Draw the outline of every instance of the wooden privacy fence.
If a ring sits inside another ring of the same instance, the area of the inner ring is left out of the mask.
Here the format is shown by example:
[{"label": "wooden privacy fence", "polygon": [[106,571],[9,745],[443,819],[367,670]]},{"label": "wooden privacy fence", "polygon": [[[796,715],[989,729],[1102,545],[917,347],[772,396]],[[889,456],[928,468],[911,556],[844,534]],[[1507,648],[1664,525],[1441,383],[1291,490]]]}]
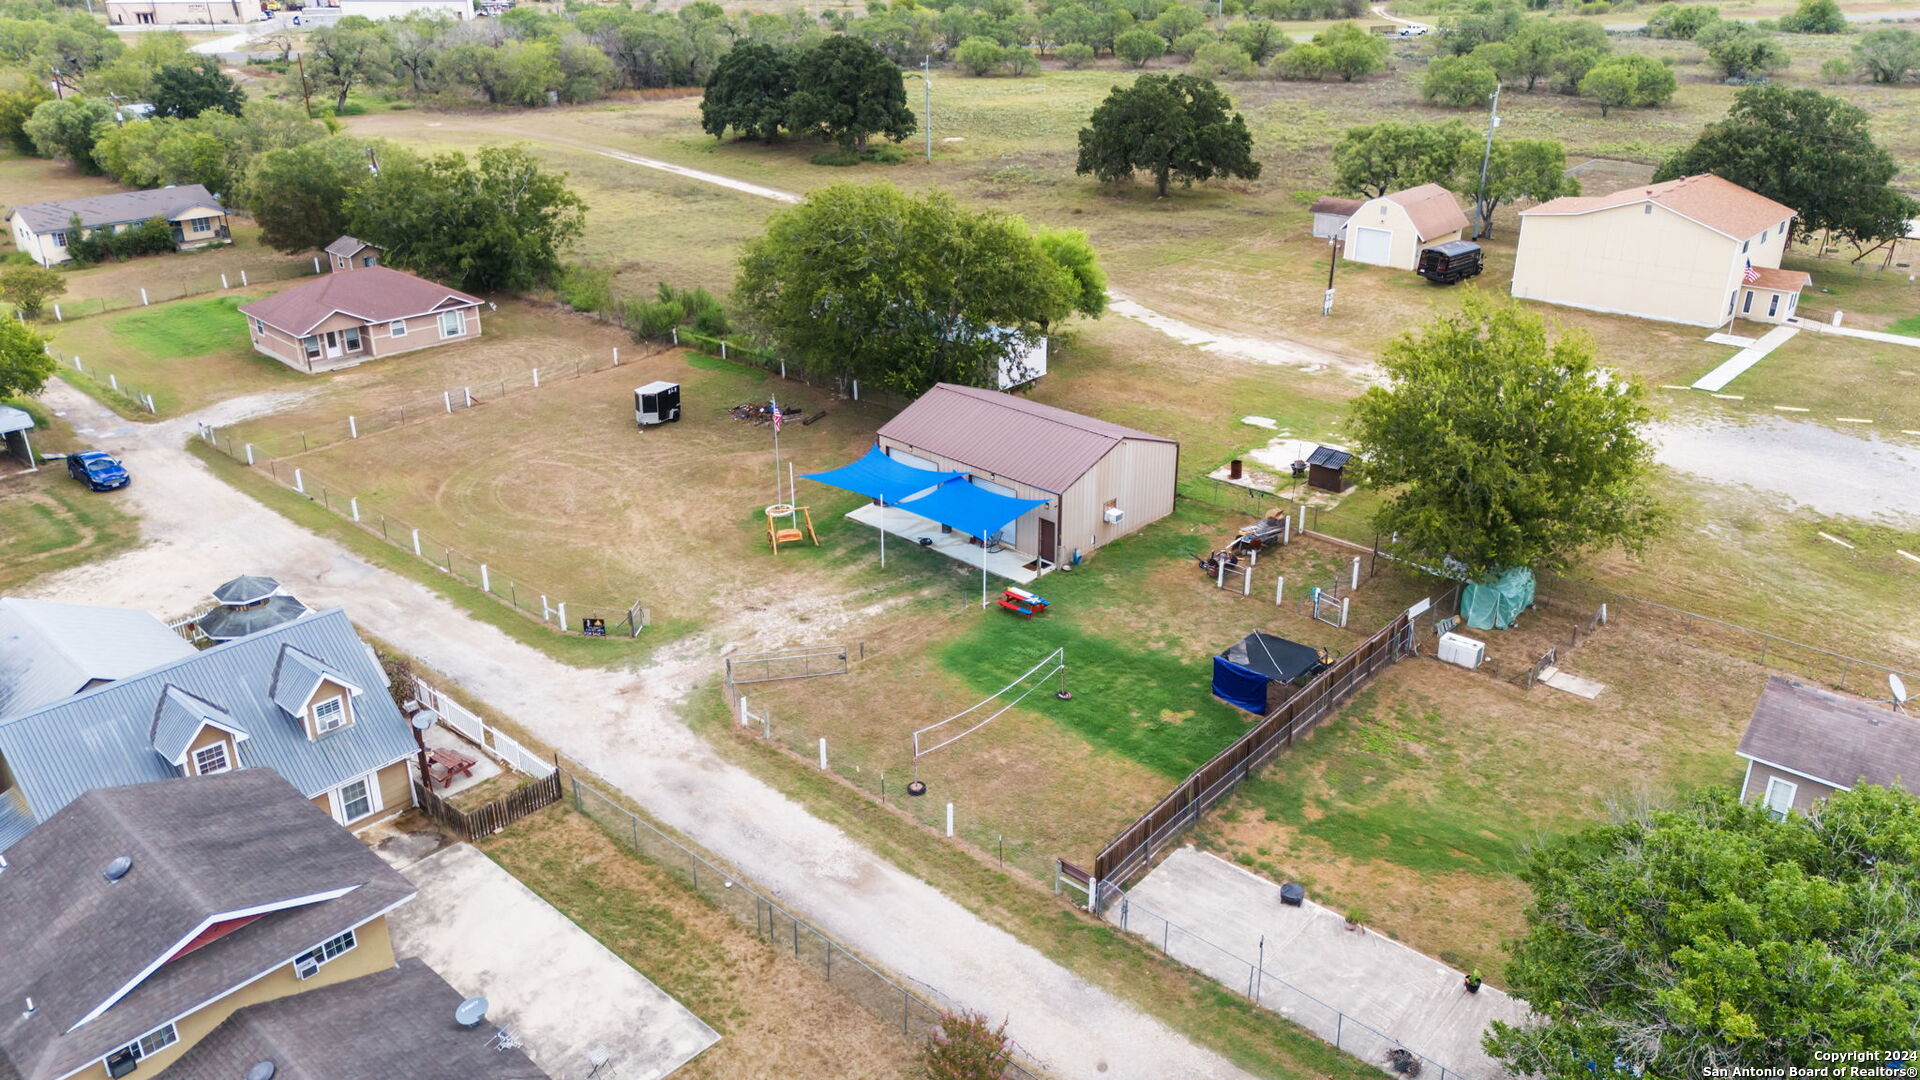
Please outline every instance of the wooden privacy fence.
[{"label": "wooden privacy fence", "polygon": [[500,831],[516,821],[560,800],[562,796],[563,773],[556,769],[543,777],[531,780],[500,798],[469,811],[463,811],[416,779],[414,785],[417,802],[434,820],[452,830],[462,839],[472,842]]},{"label": "wooden privacy fence", "polygon": [[1146,867],[1156,852],[1223,797],[1248,774],[1303,735],[1385,667],[1413,651],[1412,615],[1403,612],[1374,636],[1337,661],[1231,745],[1201,766],[1160,802],[1124,830],[1098,854],[1091,875],[1098,891],[1089,906],[1097,906],[1117,894],[1117,886]]}]

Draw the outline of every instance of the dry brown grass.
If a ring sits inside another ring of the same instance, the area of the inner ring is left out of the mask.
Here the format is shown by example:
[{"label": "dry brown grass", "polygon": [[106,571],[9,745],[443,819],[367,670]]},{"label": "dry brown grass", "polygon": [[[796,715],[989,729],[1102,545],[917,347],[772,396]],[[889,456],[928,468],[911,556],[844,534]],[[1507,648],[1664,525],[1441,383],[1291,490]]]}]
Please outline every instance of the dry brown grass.
[{"label": "dry brown grass", "polygon": [[747,928],[678,881],[673,875],[616,843],[587,817],[562,806],[535,815],[479,844],[486,853],[720,1033],[722,1040],[674,1074],[698,1080],[823,1076],[906,1077],[917,1048],[900,1033],[827,984],[801,962],[762,941]]}]

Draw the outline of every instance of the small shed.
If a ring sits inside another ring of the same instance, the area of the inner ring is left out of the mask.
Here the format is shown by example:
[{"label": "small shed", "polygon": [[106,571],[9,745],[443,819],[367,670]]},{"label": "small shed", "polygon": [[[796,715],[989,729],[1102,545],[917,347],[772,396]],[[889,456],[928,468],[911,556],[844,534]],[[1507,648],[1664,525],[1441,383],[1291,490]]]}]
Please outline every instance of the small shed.
[{"label": "small shed", "polygon": [[1347,484],[1344,478],[1344,470],[1353,456],[1348,452],[1323,445],[1317,447],[1307,459],[1309,487],[1339,493],[1346,490]]},{"label": "small shed", "polygon": [[8,406],[0,406],[0,438],[4,439],[7,452],[25,464],[29,471],[37,469],[28,433],[35,425],[32,416],[23,410]]},{"label": "small shed", "polygon": [[1317,238],[1330,239],[1339,235],[1345,228],[1348,221],[1366,200],[1344,198],[1333,196],[1322,196],[1313,203],[1310,209],[1313,218],[1311,235]]},{"label": "small shed", "polygon": [[1437,184],[1426,184],[1365,201],[1353,214],[1347,226],[1344,257],[1353,261],[1414,271],[1421,248],[1462,239],[1469,224],[1454,193]]}]

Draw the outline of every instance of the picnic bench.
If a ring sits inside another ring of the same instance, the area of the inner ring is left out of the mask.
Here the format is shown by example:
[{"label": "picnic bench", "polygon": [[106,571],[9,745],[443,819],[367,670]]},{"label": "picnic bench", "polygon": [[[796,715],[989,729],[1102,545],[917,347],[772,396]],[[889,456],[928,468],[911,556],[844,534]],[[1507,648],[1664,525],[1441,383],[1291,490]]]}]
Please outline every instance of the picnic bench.
[{"label": "picnic bench", "polygon": [[443,788],[449,787],[457,776],[472,777],[472,769],[477,764],[476,760],[452,749],[440,747],[428,748],[426,753],[429,773],[433,781]]},{"label": "picnic bench", "polygon": [[1002,596],[997,601],[1000,606],[1030,620],[1035,614],[1049,609],[1050,605],[1047,600],[1026,590],[1010,586],[1003,590]]}]

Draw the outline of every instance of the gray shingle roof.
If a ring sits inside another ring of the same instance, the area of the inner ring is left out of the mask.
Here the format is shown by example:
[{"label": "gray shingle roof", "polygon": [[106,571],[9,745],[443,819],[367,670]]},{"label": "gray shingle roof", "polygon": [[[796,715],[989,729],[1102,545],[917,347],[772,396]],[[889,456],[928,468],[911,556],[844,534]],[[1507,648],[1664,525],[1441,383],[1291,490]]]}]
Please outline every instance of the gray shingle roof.
[{"label": "gray shingle roof", "polygon": [[[416,750],[410,728],[385,690],[383,676],[342,610],[334,609],[203,651],[0,722],[0,751],[36,819],[43,821],[89,789],[150,782],[175,777],[177,771],[153,746],[153,722],[162,692],[170,684],[225,710],[249,737],[237,747],[240,766],[266,766],[282,774],[303,794],[313,796],[411,755]],[[362,691],[352,699],[353,723],[315,740],[307,740],[302,720],[278,707],[271,696],[282,647],[290,646],[334,677]]]},{"label": "gray shingle roof", "polygon": [[174,215],[196,206],[223,208],[217,197],[200,184],[189,184],[156,189],[16,206],[9,216],[18,215],[38,234],[67,228],[74,214],[80,215],[82,224],[89,227],[136,222],[158,217],[174,220]]},{"label": "gray shingle roof", "polygon": [[163,689],[155,715],[150,739],[154,749],[171,763],[178,765],[183,761],[188,747],[203,727],[211,723],[236,735],[236,741],[243,741],[249,736],[227,711],[212,703],[188,693],[173,685],[168,685]]},{"label": "gray shingle roof", "polygon": [[[268,769],[251,769],[208,777],[98,790],[83,795],[16,844],[0,877],[0,953],[0,1064],[26,1080],[55,1080],[279,967],[308,949],[403,903],[416,893],[410,883]],[[100,870],[120,855],[132,859],[130,872],[109,883]],[[221,917],[273,908],[242,925]],[[15,1005],[30,995],[37,1008],[31,1016]],[[223,925],[233,928],[222,936],[207,931]]]},{"label": "gray shingle roof", "polygon": [[290,998],[284,998],[240,1009],[166,1070],[166,1080],[241,1080],[258,1061],[273,1061],[275,1080],[545,1080],[547,1076],[519,1049],[494,1049],[494,1025],[483,1023],[469,1030],[455,1023],[452,1014],[464,997],[419,958],[407,958],[392,969]]},{"label": "gray shingle roof", "polygon": [[1920,795],[1920,719],[1894,712],[1888,705],[1861,700],[1788,680],[1778,675],[1769,678],[1738,747],[1739,755],[1800,773],[1839,787],[1850,788],[1861,783],[1903,788]]},{"label": "gray shingle roof", "polygon": [[329,254],[344,257],[350,257],[356,254],[361,250],[372,245],[349,235],[343,235],[327,246],[324,251]]},{"label": "gray shingle roof", "polygon": [[71,697],[95,680],[118,680],[176,659],[195,655],[195,650],[168,627],[143,610],[78,605],[10,597],[0,599],[0,719]]},{"label": "gray shingle roof", "polygon": [[1056,493],[1063,493],[1124,438],[1169,443],[1174,441],[1001,392],[943,383],[932,388],[879,429],[878,435],[976,469]]}]

